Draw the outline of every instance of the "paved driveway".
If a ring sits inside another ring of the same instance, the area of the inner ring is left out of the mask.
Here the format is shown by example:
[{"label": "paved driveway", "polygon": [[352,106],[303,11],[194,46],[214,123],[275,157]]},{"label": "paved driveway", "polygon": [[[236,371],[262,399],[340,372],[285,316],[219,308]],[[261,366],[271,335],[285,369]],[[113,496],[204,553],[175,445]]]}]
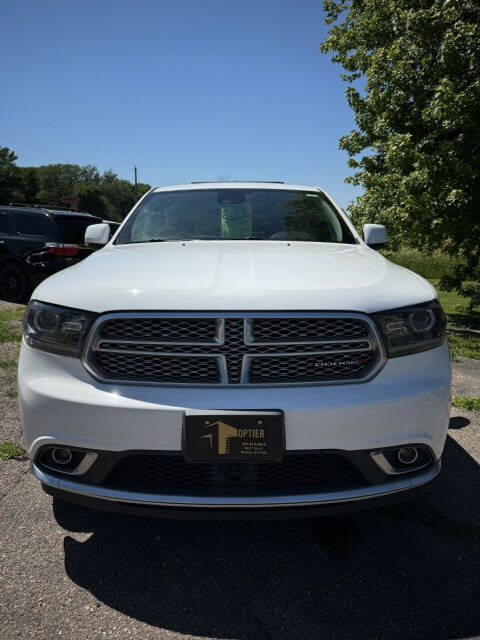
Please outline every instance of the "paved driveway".
[{"label": "paved driveway", "polygon": [[[134,518],[98,513],[57,501],[45,495],[30,475],[26,461],[0,461],[0,637],[45,640],[62,637],[74,640],[93,640],[99,638],[225,638],[241,640],[283,639],[480,638],[480,414],[454,410],[444,461],[444,469],[427,496],[412,503],[327,519],[275,522],[187,522]],[[14,399],[6,393],[0,397],[1,406],[8,409],[0,423],[5,434],[19,439],[19,423]]]}]

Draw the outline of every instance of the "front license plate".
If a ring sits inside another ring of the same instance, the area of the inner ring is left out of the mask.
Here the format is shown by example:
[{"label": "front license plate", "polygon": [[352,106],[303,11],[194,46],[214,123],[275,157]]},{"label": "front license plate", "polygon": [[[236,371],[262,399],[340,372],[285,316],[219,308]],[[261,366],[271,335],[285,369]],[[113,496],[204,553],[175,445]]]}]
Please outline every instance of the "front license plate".
[{"label": "front license plate", "polygon": [[183,449],[186,460],[190,462],[279,462],[283,459],[284,447],[284,422],[282,412],[271,412],[258,413],[238,412],[228,414],[194,414],[185,416],[183,439]]}]

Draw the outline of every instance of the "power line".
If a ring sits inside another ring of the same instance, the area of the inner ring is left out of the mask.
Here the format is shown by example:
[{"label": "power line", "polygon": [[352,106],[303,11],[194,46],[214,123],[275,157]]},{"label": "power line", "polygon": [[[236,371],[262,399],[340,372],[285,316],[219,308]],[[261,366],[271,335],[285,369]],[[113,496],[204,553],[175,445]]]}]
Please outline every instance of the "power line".
[{"label": "power line", "polygon": [[[50,119],[43,116],[43,120],[49,123],[50,126],[65,134],[69,135],[75,138],[98,153],[99,152],[110,157],[118,162],[127,165],[131,170],[132,163],[119,158],[104,150],[85,142],[83,138],[53,123]],[[28,109],[2,96],[0,96],[0,100],[25,112],[40,121],[42,120],[42,117]]]},{"label": "power line", "polygon": [[[48,156],[50,158],[54,157],[62,161],[62,163],[75,164],[72,161],[65,158],[49,151],[46,151],[42,149],[23,142],[11,137],[10,135],[6,135],[6,142],[8,142],[8,139],[12,140],[15,145],[19,145],[30,149]],[[5,136],[2,134],[0,134],[0,138],[5,141]]]},{"label": "power line", "polygon": [[[0,142],[4,141],[8,143],[8,139],[12,140],[15,146],[19,145],[30,149],[48,156],[50,158],[53,156],[60,160],[64,163],[71,164],[77,164],[57,154],[53,154],[50,152],[23,142],[8,135],[6,137],[6,141],[4,135],[0,133]],[[135,165],[134,170],[134,178],[135,200],[137,197],[137,168]]]}]

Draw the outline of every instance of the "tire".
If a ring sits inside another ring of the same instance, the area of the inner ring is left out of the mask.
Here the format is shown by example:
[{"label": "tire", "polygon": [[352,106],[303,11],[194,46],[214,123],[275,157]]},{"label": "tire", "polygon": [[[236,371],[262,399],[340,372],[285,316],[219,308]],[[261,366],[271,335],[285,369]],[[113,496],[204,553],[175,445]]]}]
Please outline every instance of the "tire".
[{"label": "tire", "polygon": [[31,287],[27,273],[21,266],[15,263],[9,263],[0,268],[0,299],[10,302],[17,303],[26,303],[31,293]]}]

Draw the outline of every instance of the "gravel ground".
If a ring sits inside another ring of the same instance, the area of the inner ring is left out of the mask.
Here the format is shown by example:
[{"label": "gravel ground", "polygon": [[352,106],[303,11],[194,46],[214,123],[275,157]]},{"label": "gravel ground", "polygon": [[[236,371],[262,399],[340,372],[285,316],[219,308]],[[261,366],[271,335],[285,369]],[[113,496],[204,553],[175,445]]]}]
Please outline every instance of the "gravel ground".
[{"label": "gravel ground", "polygon": [[22,441],[19,418],[18,403],[16,387],[16,382],[17,368],[13,366],[13,362],[17,360],[18,356],[19,347],[18,343],[4,343],[0,345],[0,405],[1,409],[0,430],[0,443],[11,439],[19,445]]},{"label": "gravel ground", "polygon": [[454,395],[461,396],[467,395],[480,396],[480,360],[465,358],[459,358],[454,362],[452,363],[453,371],[453,391]]},{"label": "gravel ground", "polygon": [[[16,389],[16,366],[12,366],[18,358],[19,346],[18,342],[0,343],[0,442],[11,440],[18,444],[22,444],[22,439],[19,418],[18,403]],[[16,305],[6,302],[0,300],[0,311],[10,309],[15,309]],[[20,322],[15,321],[11,324],[20,328]]]},{"label": "gravel ground", "polygon": [[[480,638],[480,413],[453,409],[442,472],[425,496],[409,503],[339,517],[281,522],[186,522],[135,518],[98,513],[57,501],[44,494],[36,481],[29,475],[27,461],[0,461],[0,638],[46,640],[61,637],[77,640],[104,638],[225,638],[241,640],[286,639]],[[22,441],[11,370],[0,369],[0,440]],[[480,394],[480,362],[455,362],[455,395]],[[2,359],[7,360],[16,352],[17,344],[3,346]]]}]

